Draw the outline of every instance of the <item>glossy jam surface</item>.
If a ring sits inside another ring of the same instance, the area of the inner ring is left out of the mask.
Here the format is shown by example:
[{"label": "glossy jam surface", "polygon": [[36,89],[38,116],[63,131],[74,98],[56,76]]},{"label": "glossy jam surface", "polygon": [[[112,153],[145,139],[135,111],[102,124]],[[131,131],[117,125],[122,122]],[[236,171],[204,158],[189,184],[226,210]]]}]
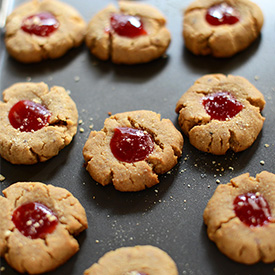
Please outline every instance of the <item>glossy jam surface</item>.
[{"label": "glossy jam surface", "polygon": [[51,13],[45,12],[40,12],[42,13],[35,14],[25,18],[22,23],[21,28],[24,31],[30,34],[34,34],[35,35],[44,37],[48,36],[52,33],[57,30],[59,26],[59,22],[57,20]]},{"label": "glossy jam surface", "polygon": [[43,238],[48,234],[52,233],[55,229],[58,223],[58,220],[54,213],[49,208],[42,204],[37,202],[32,202],[30,203],[24,204],[20,206],[14,211],[12,216],[12,220],[16,227],[23,235],[32,239]]},{"label": "glossy jam surface", "polygon": [[271,212],[268,204],[266,200],[259,194],[249,193],[245,193],[247,194],[240,195],[236,197],[233,203],[234,207],[234,210],[238,218],[244,223],[249,226],[261,226],[267,223],[271,220]]},{"label": "glossy jam surface", "polygon": [[125,127],[121,127],[114,130],[114,134],[110,142],[111,151],[116,158],[120,161],[131,163],[143,160],[153,151],[154,145],[151,135],[141,130]]},{"label": "glossy jam surface", "polygon": [[50,116],[51,116],[50,112],[43,106],[41,104],[33,102],[33,101],[26,100],[22,100],[18,102],[10,109],[9,114],[9,120],[11,124],[14,128],[18,129],[22,132],[27,132],[36,131],[42,128],[49,123]]},{"label": "glossy jam surface", "polygon": [[202,99],[202,103],[207,114],[210,115],[211,119],[215,119],[217,120],[224,121],[233,117],[239,113],[243,108],[243,105],[234,98],[233,96],[226,92],[216,92],[218,93],[211,94],[207,96],[206,96]]},{"label": "glossy jam surface", "polygon": [[142,35],[146,35],[147,33],[143,27],[143,24],[140,18],[138,17],[128,15],[120,14],[113,14],[110,19],[111,27],[112,30],[119,35],[127,37],[132,38]]},{"label": "glossy jam surface", "polygon": [[227,24],[232,25],[236,23],[240,20],[240,15],[238,11],[234,8],[225,3],[215,5],[211,7],[207,10],[206,17],[206,21],[211,25],[217,26],[220,25]]}]

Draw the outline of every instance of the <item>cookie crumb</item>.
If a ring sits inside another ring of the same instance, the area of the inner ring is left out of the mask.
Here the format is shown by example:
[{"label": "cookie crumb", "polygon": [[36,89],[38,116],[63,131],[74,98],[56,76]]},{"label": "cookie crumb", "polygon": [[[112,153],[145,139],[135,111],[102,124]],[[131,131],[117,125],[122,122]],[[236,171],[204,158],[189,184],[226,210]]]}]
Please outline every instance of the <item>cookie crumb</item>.
[{"label": "cookie crumb", "polygon": [[71,95],[71,91],[69,90],[66,91],[68,95]]},{"label": "cookie crumb", "polygon": [[81,134],[82,133],[84,132],[84,128],[80,128],[79,130]]},{"label": "cookie crumb", "polygon": [[80,78],[79,76],[75,76],[74,79],[75,82],[77,82],[81,79]]},{"label": "cookie crumb", "polygon": [[256,81],[259,80],[260,77],[257,75],[255,75],[254,78]]},{"label": "cookie crumb", "polygon": [[264,147],[268,148],[270,145],[269,144],[265,144]]},{"label": "cookie crumb", "polygon": [[206,186],[209,188],[210,188],[210,185]]},{"label": "cookie crumb", "polygon": [[264,159],[263,161],[262,159],[260,162],[261,165],[264,165],[265,163]]},{"label": "cookie crumb", "polygon": [[99,243],[99,240],[95,240],[96,243]]},{"label": "cookie crumb", "polygon": [[218,180],[217,178],[216,183],[219,184],[220,182],[219,178]]},{"label": "cookie crumb", "polygon": [[6,269],[5,268],[3,265],[0,269],[1,273],[2,272]]},{"label": "cookie crumb", "polygon": [[26,77],[26,81],[29,82],[33,79],[30,77]]},{"label": "cookie crumb", "polygon": [[229,166],[228,169],[233,171],[235,169],[233,167]]},{"label": "cookie crumb", "polygon": [[108,112],[108,115],[111,116],[112,114],[112,112]]},{"label": "cookie crumb", "polygon": [[94,125],[92,123],[90,126],[89,124],[89,129],[93,129]]},{"label": "cookie crumb", "polygon": [[79,123],[79,125],[83,124],[83,120],[81,118],[78,123]]},{"label": "cookie crumb", "polygon": [[5,176],[4,177],[1,173],[0,176],[0,182],[4,181],[6,179]]}]

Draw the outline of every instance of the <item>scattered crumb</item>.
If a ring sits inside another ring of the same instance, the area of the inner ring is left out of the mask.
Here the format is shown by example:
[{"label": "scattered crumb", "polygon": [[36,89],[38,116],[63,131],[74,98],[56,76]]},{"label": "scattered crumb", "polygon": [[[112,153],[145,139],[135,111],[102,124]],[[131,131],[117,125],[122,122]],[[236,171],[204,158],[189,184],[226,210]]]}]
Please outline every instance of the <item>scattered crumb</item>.
[{"label": "scattered crumb", "polygon": [[191,186],[189,183],[188,185],[187,185],[189,189]]},{"label": "scattered crumb", "polygon": [[1,173],[0,176],[0,180],[1,182],[5,180],[5,175],[4,177]]},{"label": "scattered crumb", "polygon": [[233,171],[235,169],[233,167],[229,166],[228,169]]},{"label": "scattered crumb", "polygon": [[1,273],[2,272],[6,269],[5,268],[3,265],[0,269]]},{"label": "scattered crumb", "polygon": [[265,144],[264,147],[268,148],[270,145],[269,144]]},{"label": "scattered crumb", "polygon": [[110,112],[108,112],[108,115],[111,116],[113,114]]},{"label": "scattered crumb", "polygon": [[186,203],[186,199],[185,198],[184,203]]},{"label": "scattered crumb", "polygon": [[77,82],[81,79],[80,78],[79,76],[75,76],[74,78],[75,82]]},{"label": "scattered crumb", "polygon": [[91,198],[95,199],[97,197],[94,196]]},{"label": "scattered crumb", "polygon": [[83,120],[81,120],[83,119],[79,120],[79,122],[78,122],[80,125],[83,124]]},{"label": "scattered crumb", "polygon": [[69,90],[67,90],[67,94],[70,95],[71,95],[71,91]]},{"label": "scattered crumb", "polygon": [[96,243],[99,243],[99,240],[95,240]]},{"label": "scattered crumb", "polygon": [[84,132],[84,128],[80,128],[79,130],[81,134],[82,133]]},{"label": "scattered crumb", "polygon": [[255,75],[254,78],[256,81],[259,80],[259,76],[257,75]]},{"label": "scattered crumb", "polygon": [[219,178],[218,180],[217,178],[216,183],[219,184],[220,182]]},{"label": "scattered crumb", "polygon": [[209,188],[210,188],[210,185],[206,186]]},{"label": "scattered crumb", "polygon": [[261,160],[260,163],[262,165],[266,164],[265,163],[265,161]]},{"label": "scattered crumb", "polygon": [[26,81],[29,82],[33,79],[30,77],[26,77]]},{"label": "scattered crumb", "polygon": [[83,185],[85,185],[85,182],[83,182]]},{"label": "scattered crumb", "polygon": [[92,123],[90,126],[89,124],[89,129],[93,129],[94,125]]},{"label": "scattered crumb", "polygon": [[157,193],[158,193],[158,190],[157,189],[153,190]]}]

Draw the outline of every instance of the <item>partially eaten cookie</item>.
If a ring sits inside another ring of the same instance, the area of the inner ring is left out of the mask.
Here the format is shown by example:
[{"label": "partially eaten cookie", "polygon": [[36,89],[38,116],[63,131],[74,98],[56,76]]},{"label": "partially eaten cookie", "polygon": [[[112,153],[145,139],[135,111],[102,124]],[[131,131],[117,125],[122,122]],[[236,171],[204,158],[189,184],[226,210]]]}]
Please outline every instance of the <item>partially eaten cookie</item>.
[{"label": "partially eaten cookie", "polygon": [[176,107],[176,111],[179,115],[178,120],[179,124],[183,131],[189,138],[191,144],[199,150],[217,155],[223,155],[230,149],[235,152],[239,152],[244,150],[251,146],[256,139],[262,128],[265,118],[260,114],[265,105],[264,96],[259,90],[243,77],[230,75],[226,76],[221,74],[213,74],[204,76],[195,81],[194,85],[189,88],[182,96],[177,103]]},{"label": "partially eaten cookie", "polygon": [[132,64],[145,63],[160,57],[164,54],[170,43],[171,38],[170,33],[165,26],[166,20],[162,14],[155,8],[147,4],[133,2],[131,1],[118,1],[119,9],[111,4],[96,14],[88,24],[86,39],[86,43],[92,54],[100,59],[105,60],[111,59],[112,63]]},{"label": "partially eaten cookie", "polygon": [[177,164],[177,160],[181,156],[183,143],[183,138],[181,134],[175,127],[169,119],[161,119],[159,114],[151,111],[141,110],[116,114],[106,119],[102,130],[98,131],[92,131],[83,149],[83,154],[86,164],[86,168],[94,180],[98,182],[104,186],[112,183],[117,190],[122,191],[139,191],[151,187],[159,182],[158,174],[162,174],[168,171]]}]

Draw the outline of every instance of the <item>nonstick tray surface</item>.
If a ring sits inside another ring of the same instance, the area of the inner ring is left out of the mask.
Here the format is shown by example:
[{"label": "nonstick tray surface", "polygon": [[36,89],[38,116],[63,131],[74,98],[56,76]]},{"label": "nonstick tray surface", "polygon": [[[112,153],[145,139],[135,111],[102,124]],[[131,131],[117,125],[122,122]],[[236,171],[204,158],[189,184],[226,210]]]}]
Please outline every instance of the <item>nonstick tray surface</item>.
[{"label": "nonstick tray surface", "polygon": [[[15,83],[28,81],[37,82],[43,81],[50,86],[59,85],[71,91],[71,96],[78,108],[79,118],[83,123],[78,127],[78,131],[71,144],[63,149],[57,156],[45,162],[30,166],[20,165],[13,165],[1,158],[1,172],[6,178],[0,185],[2,190],[18,181],[38,181],[68,189],[83,205],[87,213],[89,228],[77,237],[80,244],[80,251],[62,266],[48,274],[57,275],[64,274],[79,275],[108,251],[124,246],[144,245],[148,244],[156,246],[167,252],[176,262],[180,274],[208,275],[220,274],[229,275],[236,274],[243,275],[274,274],[275,263],[269,264],[242,265],[229,259],[218,250],[215,244],[208,239],[202,216],[206,205],[218,185],[217,180],[222,184],[229,182],[231,178],[247,172],[254,176],[264,170],[275,172],[274,138],[275,134],[274,120],[275,114],[274,102],[275,88],[274,66],[275,60],[275,1],[267,0],[255,0],[264,13],[265,20],[261,35],[248,49],[228,59],[217,59],[210,57],[195,56],[185,49],[182,34],[182,11],[192,1],[182,0],[152,0],[143,2],[157,6],[166,16],[172,36],[172,41],[165,57],[147,64],[127,66],[100,61],[91,55],[85,45],[70,51],[61,58],[28,65],[19,63],[10,57],[5,49],[3,30],[1,34],[0,65],[0,85],[1,91]],[[103,129],[104,120],[111,114],[141,109],[154,111],[171,120],[178,129],[177,116],[174,110],[178,100],[197,78],[210,73],[218,73],[238,75],[245,77],[265,95],[266,105],[263,114],[266,118],[263,129],[255,142],[249,149],[237,154],[230,152],[224,156],[215,156],[198,151],[189,143],[188,138],[184,136],[183,154],[178,163],[169,173],[160,176],[160,183],[154,187],[137,193],[121,193],[111,186],[103,187],[95,182],[84,168],[82,149],[93,126],[93,130]],[[99,1],[69,0],[67,2],[75,7],[88,22],[93,15],[112,1],[103,0]],[[2,274],[12,275],[19,274],[9,267],[5,260],[1,259]],[[23,1],[15,0],[9,2],[10,10]]]}]

